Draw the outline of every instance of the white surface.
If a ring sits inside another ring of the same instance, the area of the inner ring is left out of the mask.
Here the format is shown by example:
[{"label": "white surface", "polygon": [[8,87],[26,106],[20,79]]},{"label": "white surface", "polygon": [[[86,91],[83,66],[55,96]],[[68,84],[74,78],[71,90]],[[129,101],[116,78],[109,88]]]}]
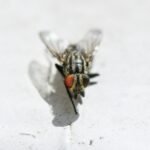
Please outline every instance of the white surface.
[{"label": "white surface", "polygon": [[[64,0],[60,1],[44,0],[4,0],[0,2],[0,66],[1,70],[0,87],[0,150],[57,150],[101,150],[150,150],[150,70],[150,51],[150,20],[149,16],[150,12],[150,2],[147,0],[141,0],[137,1],[133,0],[100,0],[82,0]],[[95,70],[101,73],[101,77],[98,78],[99,84],[86,90],[86,97],[83,101],[82,105],[78,105],[80,115],[77,119],[72,113],[72,107],[64,90],[62,80],[58,73],[54,80],[55,87],[59,92],[55,94],[48,94],[47,74],[48,68],[44,54],[44,46],[38,38],[37,34],[40,30],[47,29],[54,31],[64,38],[71,40],[78,40],[83,36],[86,31],[93,27],[97,27],[103,29],[104,37],[101,46],[101,48],[96,57]],[[67,125],[70,121],[74,121],[71,126]],[[93,141],[92,145],[89,144],[91,139]]]}]

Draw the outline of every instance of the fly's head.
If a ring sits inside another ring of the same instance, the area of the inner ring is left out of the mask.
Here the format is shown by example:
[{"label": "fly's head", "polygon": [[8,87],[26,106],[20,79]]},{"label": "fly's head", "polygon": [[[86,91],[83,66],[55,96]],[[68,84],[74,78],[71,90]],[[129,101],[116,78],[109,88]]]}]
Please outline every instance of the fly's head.
[{"label": "fly's head", "polygon": [[65,85],[68,89],[74,98],[77,98],[77,94],[78,96],[79,94],[84,97],[84,89],[88,86],[89,82],[89,76],[86,74],[70,74],[66,76],[64,80]]}]

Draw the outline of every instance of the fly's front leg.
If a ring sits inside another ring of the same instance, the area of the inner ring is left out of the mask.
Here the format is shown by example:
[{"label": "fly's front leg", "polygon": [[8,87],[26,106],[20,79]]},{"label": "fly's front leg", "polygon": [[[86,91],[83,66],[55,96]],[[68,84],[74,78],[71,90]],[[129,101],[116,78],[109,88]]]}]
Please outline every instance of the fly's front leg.
[{"label": "fly's front leg", "polygon": [[[76,107],[73,101],[73,99],[67,87],[66,88],[66,84],[65,86],[66,90],[72,104],[75,114],[79,114],[78,113],[76,109]],[[65,77],[63,70],[63,67],[61,65],[57,64],[55,64],[56,67],[62,76]]]},{"label": "fly's front leg", "polygon": [[57,69],[61,74],[64,78],[63,67],[61,65],[57,64],[55,64],[55,65]]}]

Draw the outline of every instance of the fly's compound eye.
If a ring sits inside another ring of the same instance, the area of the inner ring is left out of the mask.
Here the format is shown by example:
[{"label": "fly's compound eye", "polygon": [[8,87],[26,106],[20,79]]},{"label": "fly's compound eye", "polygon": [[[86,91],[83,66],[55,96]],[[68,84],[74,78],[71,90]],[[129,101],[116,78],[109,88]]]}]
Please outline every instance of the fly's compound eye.
[{"label": "fly's compound eye", "polygon": [[69,75],[65,77],[65,85],[69,88],[71,88],[73,86],[75,78],[74,79],[74,75]]},{"label": "fly's compound eye", "polygon": [[82,83],[84,87],[87,87],[89,83],[89,77],[87,75],[83,75],[82,78]]}]

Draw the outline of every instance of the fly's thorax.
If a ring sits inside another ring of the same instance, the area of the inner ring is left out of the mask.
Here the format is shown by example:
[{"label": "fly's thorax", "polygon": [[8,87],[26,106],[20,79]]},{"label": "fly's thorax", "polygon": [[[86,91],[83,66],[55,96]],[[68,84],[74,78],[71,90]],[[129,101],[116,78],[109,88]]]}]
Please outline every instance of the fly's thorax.
[{"label": "fly's thorax", "polygon": [[63,65],[64,71],[64,73],[65,75],[70,74],[75,74],[79,73],[80,74],[84,74],[88,73],[89,69],[88,64],[86,61],[85,57],[84,56],[81,52],[76,50],[71,50],[73,51],[69,51],[66,55],[65,60]]}]

